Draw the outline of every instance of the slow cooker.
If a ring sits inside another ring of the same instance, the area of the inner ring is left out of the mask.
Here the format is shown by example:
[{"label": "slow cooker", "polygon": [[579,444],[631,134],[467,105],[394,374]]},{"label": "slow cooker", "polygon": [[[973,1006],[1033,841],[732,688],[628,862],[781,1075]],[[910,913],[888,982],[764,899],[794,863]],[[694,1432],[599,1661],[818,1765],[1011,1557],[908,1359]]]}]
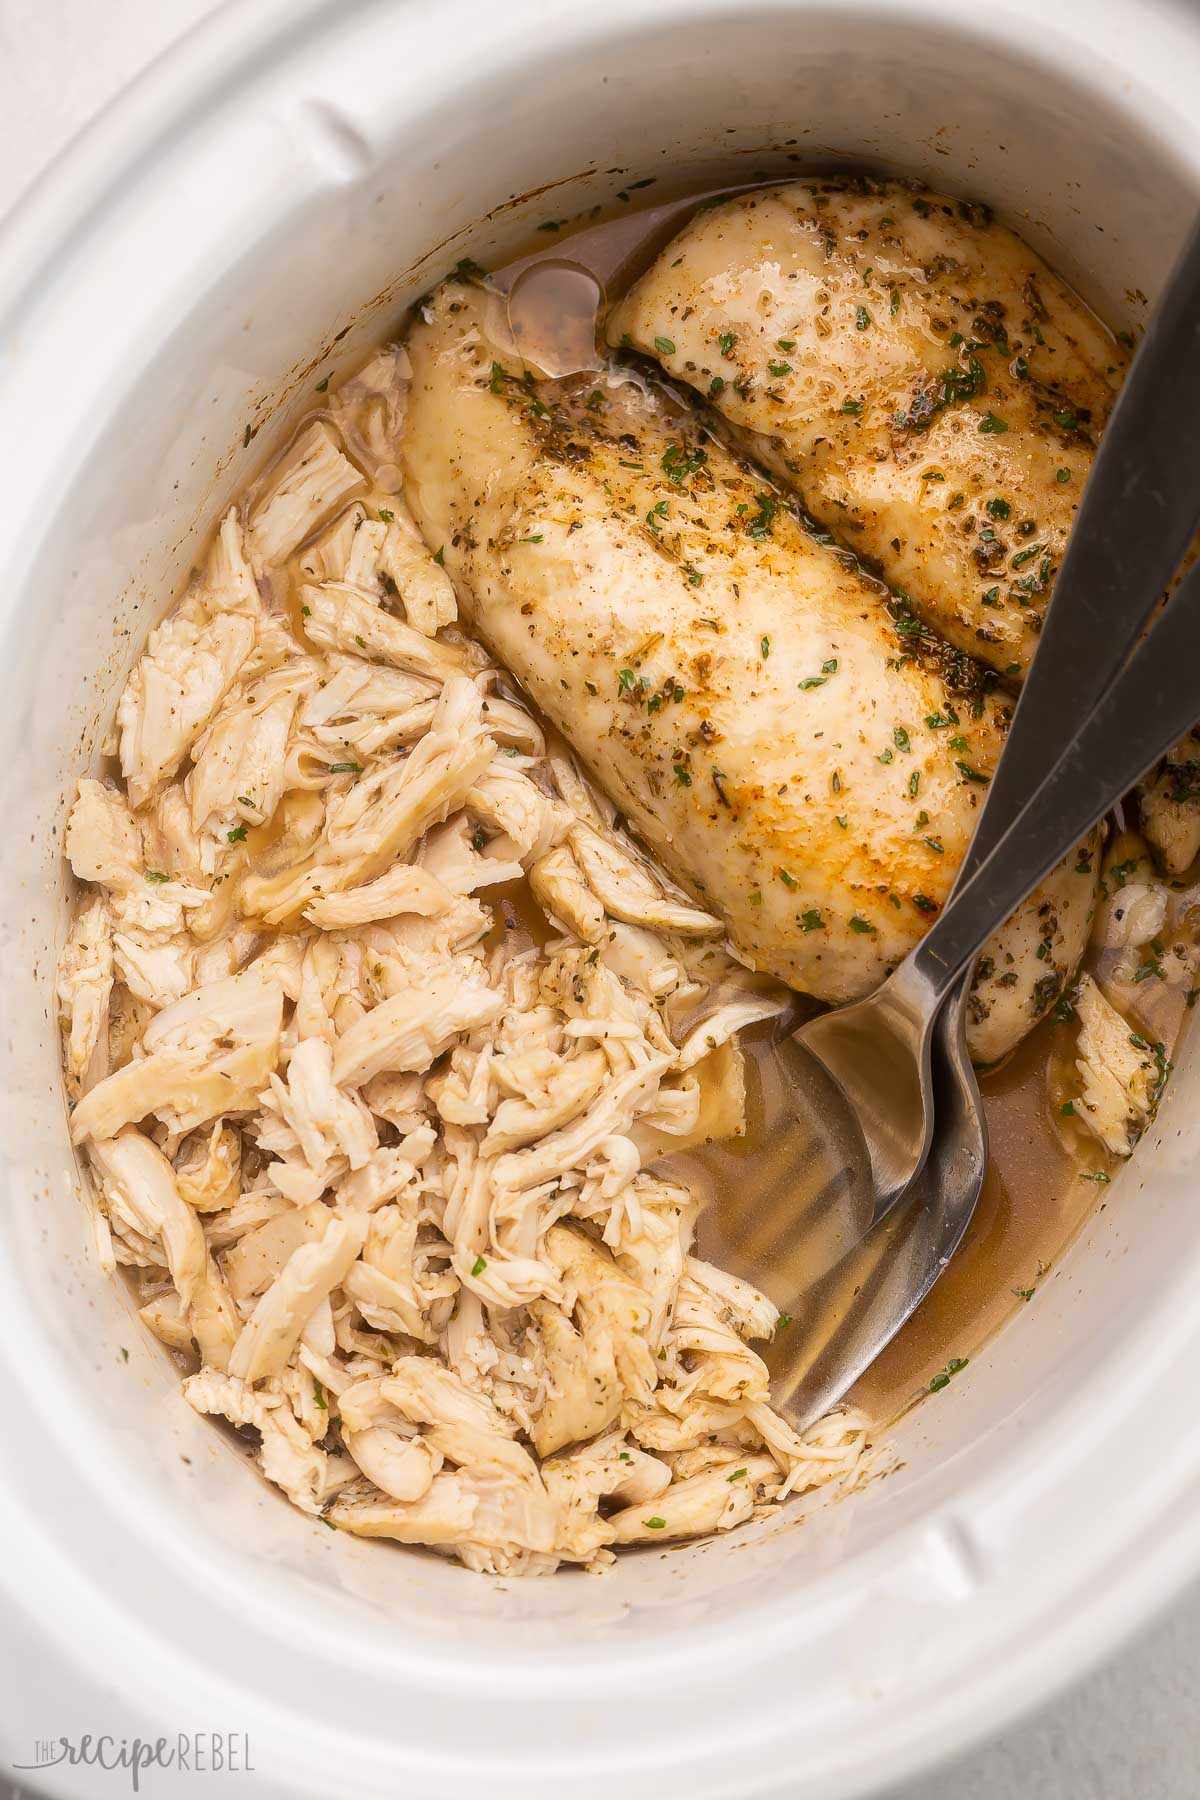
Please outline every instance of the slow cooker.
[{"label": "slow cooker", "polygon": [[[4,818],[0,1353],[6,1444],[0,1511],[9,1757],[76,1727],[151,1739],[178,1731],[243,1732],[262,1795],[488,1794],[848,1800],[929,1768],[1081,1675],[1200,1567],[1200,1429],[1192,1394],[1200,1353],[1200,1064],[1187,1044],[1155,1127],[1052,1276],[950,1387],[909,1413],[892,1433],[897,1467],[838,1505],[786,1512],[728,1540],[632,1556],[607,1575],[508,1583],[334,1533],[290,1510],[182,1400],[175,1372],[96,1261],[66,1127],[52,980],[66,915],[61,829],[72,785],[98,756],[120,682],[221,509],[282,441],[321,375],[351,366],[459,256],[498,261],[546,218],[575,215],[652,176],[654,197],[827,165],[906,173],[995,204],[1115,327],[1137,327],[1165,276],[1200,194],[1200,13],[1169,0],[948,7],[939,0],[612,0],[602,9],[538,0],[264,0],[226,7],[149,72],[51,170],[0,239],[0,469],[5,500],[0,589],[0,767]],[[59,1795],[111,1794],[113,1775],[82,1765],[20,1776]]]}]

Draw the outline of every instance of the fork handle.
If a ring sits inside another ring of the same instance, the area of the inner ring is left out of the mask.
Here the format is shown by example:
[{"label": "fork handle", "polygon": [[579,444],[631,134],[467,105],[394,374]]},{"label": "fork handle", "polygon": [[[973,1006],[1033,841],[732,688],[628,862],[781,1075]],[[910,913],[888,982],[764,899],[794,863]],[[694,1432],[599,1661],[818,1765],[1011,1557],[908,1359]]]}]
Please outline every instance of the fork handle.
[{"label": "fork handle", "polygon": [[1194,672],[1200,664],[1200,564],[1186,576],[1156,622],[1047,776],[897,973],[905,987],[918,983],[926,1006],[944,999],[956,980],[1023,898],[1053,869],[1061,858],[1195,721],[1200,707]]},{"label": "fork handle", "polygon": [[1075,720],[1086,717],[1103,696],[1136,644],[1158,599],[1178,567],[1200,518],[1200,226],[1194,227],[1170,277],[1118,397],[1079,506],[1038,645],[987,799],[957,880],[962,887],[1019,813],[1023,802],[1070,743]]}]

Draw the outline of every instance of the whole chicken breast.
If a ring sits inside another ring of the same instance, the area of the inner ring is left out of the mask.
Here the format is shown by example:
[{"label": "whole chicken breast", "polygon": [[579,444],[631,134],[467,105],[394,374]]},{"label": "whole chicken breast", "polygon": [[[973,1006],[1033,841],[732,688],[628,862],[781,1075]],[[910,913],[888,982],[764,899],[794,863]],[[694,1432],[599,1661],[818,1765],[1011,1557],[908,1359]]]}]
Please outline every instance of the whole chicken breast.
[{"label": "whole chicken breast", "polygon": [[847,545],[876,562],[938,633],[1010,679],[1020,679],[1028,665],[1093,451],[1124,371],[1127,353],[1066,285],[990,211],[905,182],[836,177],[806,179],[701,209],[610,315],[609,340],[645,352],[707,396],[763,464]]},{"label": "whole chicken breast", "polygon": [[[509,347],[497,302],[483,291],[452,281],[427,303],[408,340],[413,369],[403,461],[407,498],[426,539],[452,577],[473,625],[559,727],[669,871],[723,920],[740,957],[820,999],[839,1002],[867,993],[919,938],[946,898],[1002,742],[1006,714],[977,665],[948,649],[849,559],[807,531],[779,495],[668,398],[634,377],[539,382]],[[1066,866],[1055,881],[1082,883]]]}]

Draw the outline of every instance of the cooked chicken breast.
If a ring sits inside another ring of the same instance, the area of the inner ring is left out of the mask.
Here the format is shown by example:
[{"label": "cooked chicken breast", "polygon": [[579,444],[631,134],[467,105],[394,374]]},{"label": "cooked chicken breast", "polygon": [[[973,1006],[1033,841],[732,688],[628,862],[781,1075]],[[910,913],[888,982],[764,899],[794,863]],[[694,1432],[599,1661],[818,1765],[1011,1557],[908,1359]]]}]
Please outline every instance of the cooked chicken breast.
[{"label": "cooked chicken breast", "polygon": [[1128,358],[1124,349],[1041,259],[988,211],[900,181],[811,177],[701,209],[609,317],[609,342],[642,350],[710,399],[766,467],[845,543],[873,560],[938,633],[1013,680],[1028,666],[1085,476]]},{"label": "cooked chicken breast", "polygon": [[[410,337],[413,378],[402,458],[409,502],[430,547],[435,546],[479,632],[557,724],[674,875],[726,924],[739,955],[822,1000],[840,1002],[868,992],[919,938],[946,898],[1002,741],[1006,708],[991,697],[979,666],[949,650],[844,556],[806,531],[779,496],[669,400],[633,378],[539,383],[507,347],[496,304],[482,291],[452,282],[431,299]],[[1059,873],[1055,917],[1079,916],[1081,949],[1094,878],[1071,858]],[[1014,1007],[1009,1046],[1032,1021],[1027,1008]],[[1004,988],[986,1010],[994,1031]]]}]

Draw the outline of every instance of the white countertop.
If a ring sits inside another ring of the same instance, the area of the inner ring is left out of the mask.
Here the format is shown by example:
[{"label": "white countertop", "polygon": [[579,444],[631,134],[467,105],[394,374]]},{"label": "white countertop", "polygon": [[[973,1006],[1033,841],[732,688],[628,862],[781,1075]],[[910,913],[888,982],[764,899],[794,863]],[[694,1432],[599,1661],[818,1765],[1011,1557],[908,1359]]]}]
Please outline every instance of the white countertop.
[{"label": "white countertop", "polygon": [[[1120,1657],[1064,1700],[942,1773],[896,1792],[892,1800],[1200,1800],[1200,1589],[1181,1597],[1169,1615]],[[0,66],[10,71],[0,121],[0,215],[5,212],[69,138],[156,54],[214,9],[214,0],[21,0],[0,0]]]}]

